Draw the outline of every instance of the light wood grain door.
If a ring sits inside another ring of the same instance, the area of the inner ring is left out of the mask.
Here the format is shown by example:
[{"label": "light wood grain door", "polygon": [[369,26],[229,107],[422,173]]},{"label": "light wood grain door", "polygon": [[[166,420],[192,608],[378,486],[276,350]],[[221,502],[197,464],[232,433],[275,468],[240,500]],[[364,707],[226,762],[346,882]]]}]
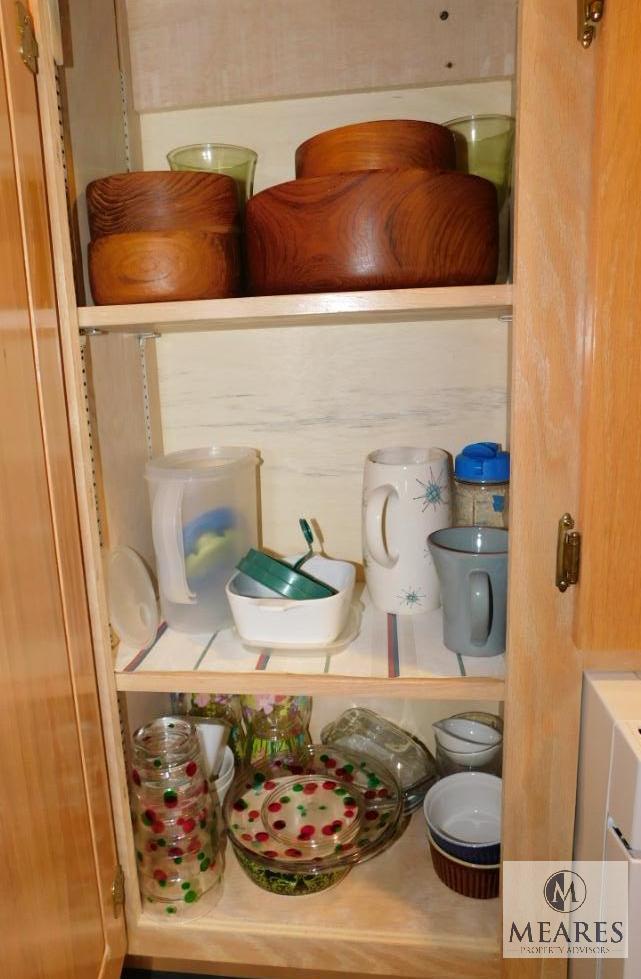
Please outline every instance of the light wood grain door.
[{"label": "light wood grain door", "polygon": [[58,334],[34,80],[18,56],[15,4],[3,0],[0,10],[2,53],[0,84],[0,670],[4,702],[0,716],[0,752],[3,874],[0,919],[3,923],[3,968],[10,979],[90,979],[119,976],[125,945],[123,918],[115,916],[110,892],[117,863],[90,638]]}]

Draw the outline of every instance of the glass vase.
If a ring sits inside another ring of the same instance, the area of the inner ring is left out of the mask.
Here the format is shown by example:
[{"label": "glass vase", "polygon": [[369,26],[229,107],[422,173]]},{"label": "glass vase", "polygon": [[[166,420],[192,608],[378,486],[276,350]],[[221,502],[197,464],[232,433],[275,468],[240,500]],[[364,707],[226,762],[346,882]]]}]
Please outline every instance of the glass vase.
[{"label": "glass vase", "polygon": [[302,746],[311,744],[309,729],[312,703],[311,698],[306,696],[290,696],[270,694],[240,696],[243,717],[246,728],[245,763],[250,766],[284,752],[294,752]]}]

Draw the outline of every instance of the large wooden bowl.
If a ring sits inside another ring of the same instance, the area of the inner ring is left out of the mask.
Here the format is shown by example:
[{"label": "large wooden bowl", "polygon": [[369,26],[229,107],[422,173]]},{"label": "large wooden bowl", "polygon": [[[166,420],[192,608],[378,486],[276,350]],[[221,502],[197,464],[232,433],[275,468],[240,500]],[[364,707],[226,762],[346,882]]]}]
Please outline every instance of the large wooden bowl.
[{"label": "large wooden bowl", "polygon": [[201,229],[225,233],[238,223],[238,202],[235,182],[230,176],[200,172],[147,171],[117,174],[91,182],[87,188],[87,202],[90,231],[92,240],[105,235],[150,231]]},{"label": "large wooden bowl", "polygon": [[481,178],[449,171],[406,170],[365,172],[291,181],[261,192],[248,202],[246,213],[246,255],[249,291],[257,295],[492,283],[496,279],[498,248],[497,200],[493,184]]},{"label": "large wooden bowl", "polygon": [[144,303],[219,298],[238,295],[240,290],[240,271],[239,238],[237,233],[220,234],[208,231],[180,231],[139,232],[99,237],[89,245],[89,274],[92,293],[96,304]]},{"label": "large wooden bowl", "polygon": [[433,168],[456,169],[455,143],[451,130],[433,123],[411,120],[384,120],[348,125],[318,134],[300,145],[295,152],[296,176],[300,178],[375,169]]}]

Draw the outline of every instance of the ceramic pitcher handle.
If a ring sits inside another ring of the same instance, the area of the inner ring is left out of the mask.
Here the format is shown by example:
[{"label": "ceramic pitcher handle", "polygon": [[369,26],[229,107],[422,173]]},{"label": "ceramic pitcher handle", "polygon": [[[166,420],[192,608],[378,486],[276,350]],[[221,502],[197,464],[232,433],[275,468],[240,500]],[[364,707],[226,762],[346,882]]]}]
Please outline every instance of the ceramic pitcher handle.
[{"label": "ceramic pitcher handle", "polygon": [[488,574],[483,571],[474,571],[469,574],[470,592],[470,637],[472,644],[481,646],[486,643],[489,635],[491,622],[490,584]]},{"label": "ceramic pitcher handle", "polygon": [[182,481],[167,481],[159,484],[154,495],[152,510],[152,534],[157,566],[158,579],[161,591],[168,601],[179,604],[195,604],[197,598],[189,589],[186,577],[182,529],[182,511],[183,485]]},{"label": "ceramic pitcher handle", "polygon": [[390,569],[397,563],[399,557],[392,557],[385,546],[384,523],[385,508],[389,498],[397,492],[392,485],[382,485],[375,488],[368,497],[365,510],[365,544],[367,550],[375,562],[385,568]]}]

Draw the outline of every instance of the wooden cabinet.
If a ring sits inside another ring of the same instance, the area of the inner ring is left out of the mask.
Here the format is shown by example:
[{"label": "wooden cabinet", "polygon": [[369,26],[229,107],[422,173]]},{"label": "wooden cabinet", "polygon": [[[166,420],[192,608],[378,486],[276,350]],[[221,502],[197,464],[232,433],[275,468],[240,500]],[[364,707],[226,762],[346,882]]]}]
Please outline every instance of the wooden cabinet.
[{"label": "wooden cabinet", "polygon": [[[513,39],[516,5],[506,0],[401,5],[428,33],[433,64],[381,60],[375,72],[350,78],[346,45],[336,47],[335,93],[321,96],[327,66],[301,70],[299,49],[287,46],[282,65],[263,52],[253,70],[241,63],[229,97],[247,101],[225,106],[218,79],[193,77],[211,61],[212,38],[202,27],[202,17],[227,16],[230,7],[200,0],[137,0],[65,0],[59,28],[54,0],[32,0],[40,53],[37,106],[32,87],[21,105],[21,118],[40,119],[44,162],[29,178],[41,195],[46,180],[59,324],[56,347],[62,359],[88,601],[116,840],[126,880],[127,948],[135,962],[259,976],[279,974],[422,977],[561,976],[564,962],[500,961],[500,904],[465,900],[441,886],[431,869],[419,813],[397,846],[326,895],[294,903],[256,890],[229,855],[223,900],[214,912],[192,924],[162,925],[144,915],[138,893],[123,748],[135,723],[166,707],[171,690],[311,692],[320,715],[350,700],[383,702],[388,711],[412,716],[421,730],[456,702],[505,702],[504,859],[564,859],[571,857],[582,666],[629,664],[641,646],[631,583],[635,549],[634,484],[640,470],[633,411],[638,399],[627,349],[637,350],[633,276],[638,271],[637,196],[623,186],[624,167],[638,176],[636,143],[626,140],[626,119],[614,107],[633,83],[639,44],[626,34],[624,9],[608,9],[592,49],[578,44],[575,0],[521,0],[516,50]],[[380,444],[411,441],[455,447],[483,436],[506,440],[513,456],[508,650],[505,660],[471,664],[464,673],[433,638],[408,639],[413,656],[391,670],[379,626],[369,623],[370,646],[344,666],[257,670],[255,662],[191,657],[177,644],[169,658],[157,648],[142,658],[111,645],[102,556],[114,544],[128,544],[153,563],[144,464],[150,454],[210,441],[247,442],[263,449],[263,534],[266,543],[284,552],[297,545],[290,523],[302,506],[322,523],[327,550],[358,561],[360,466],[366,452]],[[163,168],[163,154],[173,145],[212,137],[258,147],[264,185],[289,178],[296,144],[314,131],[362,118],[406,115],[440,120],[471,111],[508,111],[513,103],[518,118],[513,284],[105,307],[89,306],[81,257],[87,240],[83,190],[89,180],[124,168]],[[586,522],[584,585],[561,594],[554,585],[558,519],[567,511]],[[597,562],[613,549],[602,537],[621,533],[624,516],[630,525],[623,575],[609,559],[610,588],[602,599]],[[332,30],[327,4],[298,4],[292,38],[309,38],[312,7],[320,38]],[[360,64],[385,49],[379,2],[359,33]],[[261,26],[272,43],[286,0],[269,0],[275,17]],[[606,510],[608,466],[617,477],[617,507]],[[612,208],[628,211],[629,236],[619,235]],[[615,621],[616,595],[628,596],[630,613]],[[6,1],[3,42],[15,46]],[[13,55],[9,76],[27,71]],[[236,14],[252,19],[252,4],[242,3]],[[29,150],[16,142],[18,164]]]}]

